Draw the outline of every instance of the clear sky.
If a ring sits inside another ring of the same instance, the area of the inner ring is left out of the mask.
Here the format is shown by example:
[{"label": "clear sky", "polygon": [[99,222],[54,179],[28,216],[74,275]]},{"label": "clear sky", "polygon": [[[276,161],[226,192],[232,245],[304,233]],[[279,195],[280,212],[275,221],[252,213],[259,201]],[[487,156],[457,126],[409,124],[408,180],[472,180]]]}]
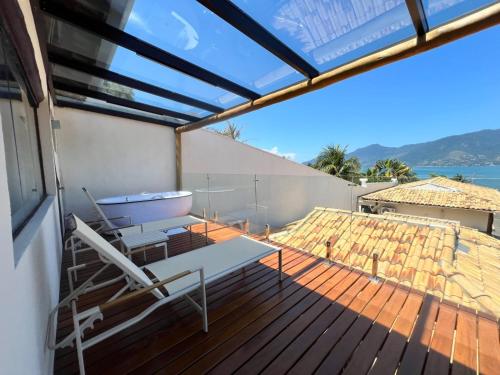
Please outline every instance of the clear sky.
[{"label": "clear sky", "polygon": [[479,130],[500,128],[500,28],[498,26],[439,48],[358,76],[309,94],[238,117],[232,120],[242,128],[243,137],[248,143],[257,147],[294,156],[296,161],[302,162],[314,158],[322,147],[328,144],[349,145],[349,151],[374,143],[392,146],[429,141],[446,136]]},{"label": "clear sky", "polygon": [[[234,119],[235,123],[242,127],[243,137],[250,145],[288,155],[300,162],[311,160],[328,144],[348,145],[350,151],[375,143],[392,146],[428,141],[447,136],[488,128],[500,128],[500,27],[496,27],[436,49],[346,80],[323,89]],[[125,27],[125,31],[262,95],[302,80],[302,75],[199,4],[193,1],[155,1],[143,0],[135,2]],[[313,1],[316,11],[324,12],[325,23],[307,24],[312,15],[304,14],[290,11],[285,2],[270,2],[263,0],[234,0],[246,11],[275,32],[321,72],[412,35],[414,31],[404,0],[387,3],[395,6],[374,17],[374,7],[365,6],[363,16],[373,20],[325,43],[310,36],[313,30],[341,25],[347,27],[354,11],[359,12],[359,0],[348,1],[328,12],[323,1]],[[121,47],[116,50],[110,69],[225,108],[242,103],[245,99],[227,91],[207,84],[151,61]],[[438,24],[473,9],[493,2],[493,0],[447,1],[449,8],[442,9],[442,1],[428,1],[424,3],[437,5],[428,21]],[[136,100],[203,117],[210,114],[206,111],[135,90],[134,95]],[[360,30],[374,40],[367,43],[359,34]]]}]

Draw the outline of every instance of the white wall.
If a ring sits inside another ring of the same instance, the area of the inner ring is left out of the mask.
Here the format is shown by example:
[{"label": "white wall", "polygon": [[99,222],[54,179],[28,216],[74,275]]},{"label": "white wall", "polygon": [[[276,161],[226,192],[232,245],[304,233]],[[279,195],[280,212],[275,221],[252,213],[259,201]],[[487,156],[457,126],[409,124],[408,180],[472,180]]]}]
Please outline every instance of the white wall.
[{"label": "white wall", "polygon": [[154,192],[175,190],[175,136],[173,128],[74,109],[56,107],[55,117],[61,122],[61,129],[54,130],[62,182],[64,189],[64,204],[66,213],[72,212],[86,219],[94,218],[95,214],[81,189],[84,185],[97,198],[109,196],[138,193],[145,191]]},{"label": "white wall", "polygon": [[[57,304],[59,297],[61,254],[61,241],[57,199],[52,195],[57,191],[55,183],[53,149],[50,127],[49,99],[45,99],[37,109],[42,150],[46,189],[48,196],[16,238],[12,238],[10,206],[2,125],[0,128],[0,249],[2,256],[0,263],[0,295],[2,299],[0,313],[0,374],[47,374],[52,372],[53,353],[45,347],[46,332],[49,312]],[[20,5],[25,17],[27,29],[32,41],[43,90],[47,94],[46,79],[29,0],[19,0]]]},{"label": "white wall", "polygon": [[306,166],[283,158],[265,151],[240,142],[236,142],[226,136],[221,135],[205,129],[200,129],[182,134],[182,165],[183,173],[202,173],[243,174],[287,175],[310,176],[328,176],[327,174]]},{"label": "white wall", "polygon": [[488,224],[489,214],[488,212],[464,209],[443,208],[439,207],[425,206],[406,204],[395,204],[396,210],[397,213],[428,217],[432,217],[459,221],[462,225],[480,230],[486,233]]},{"label": "white wall", "polygon": [[[265,223],[277,227],[302,218],[316,206],[346,209],[357,209],[350,203],[358,198],[352,196],[354,187],[346,180],[337,178],[301,164],[283,158],[207,130],[198,130],[182,134],[183,189],[193,191],[193,212],[200,215],[205,207],[208,214],[212,215],[217,211],[219,218],[227,222],[248,219],[259,224],[255,229],[260,229]],[[210,184],[210,190],[216,192],[207,193],[207,184]],[[258,182],[254,182],[256,174]]]},{"label": "white wall", "polygon": [[397,182],[374,182],[372,183],[367,183],[365,187],[358,185],[353,187],[352,208],[353,211],[359,211],[360,197],[367,194],[392,187],[398,184]]}]

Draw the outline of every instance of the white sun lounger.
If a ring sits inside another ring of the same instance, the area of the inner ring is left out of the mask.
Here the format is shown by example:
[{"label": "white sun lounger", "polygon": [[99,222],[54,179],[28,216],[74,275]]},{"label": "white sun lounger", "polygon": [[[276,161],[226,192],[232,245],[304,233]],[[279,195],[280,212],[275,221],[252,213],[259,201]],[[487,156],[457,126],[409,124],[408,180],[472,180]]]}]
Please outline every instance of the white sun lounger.
[{"label": "white sun lounger", "polygon": [[[107,217],[95,200],[91,193],[84,187],[81,188],[102,220],[103,224],[103,231],[113,234],[116,238],[110,242],[120,241],[122,245],[122,249],[129,254],[138,248],[145,248],[152,245],[164,247],[165,257],[168,258],[167,242],[169,238],[168,233],[169,230],[181,228],[189,228],[190,238],[190,242],[192,245],[192,235],[191,226],[198,224],[205,224],[205,233],[206,243],[208,243],[208,226],[206,221],[189,215],[160,220],[134,225],[128,225],[124,227],[118,227]],[[72,236],[69,243],[72,252],[73,268],[77,265],[76,255],[81,252],[92,250],[88,247],[78,248],[76,241]]]},{"label": "white sun lounger", "polygon": [[[208,331],[205,283],[213,281],[274,253],[278,253],[279,267],[279,280],[282,280],[282,253],[280,248],[243,236],[195,250],[170,258],[139,267],[76,216],[72,215],[71,225],[75,236],[92,247],[107,263],[95,274],[61,301],[50,314],[49,324],[48,347],[53,350],[72,345],[76,342],[80,373],[85,373],[83,351],[94,345],[144,319],[160,306],[180,297],[184,297],[202,316],[204,332]],[[123,270],[126,285],[104,303],[81,312],[77,311],[76,302],[80,296],[90,289],[95,289],[94,279],[112,264]],[[104,319],[103,312],[111,307],[151,292],[158,300],[135,316],[89,339],[81,340],[86,329],[92,329],[95,321]],[[74,331],[56,344],[57,313],[60,307],[65,305],[72,308]],[[187,294],[199,289],[201,302],[199,304]],[[144,273],[143,268],[154,274],[155,278],[151,279]],[[129,294],[123,295],[128,289],[137,289]]]}]

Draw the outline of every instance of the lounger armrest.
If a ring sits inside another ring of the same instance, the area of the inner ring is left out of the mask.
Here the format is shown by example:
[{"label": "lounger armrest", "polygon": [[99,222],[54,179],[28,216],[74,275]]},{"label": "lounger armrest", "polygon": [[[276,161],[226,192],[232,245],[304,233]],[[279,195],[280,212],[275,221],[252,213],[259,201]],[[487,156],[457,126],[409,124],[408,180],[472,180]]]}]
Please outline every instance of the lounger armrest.
[{"label": "lounger armrest", "polygon": [[[110,221],[120,220],[123,219],[127,219],[129,223],[129,225],[132,225],[131,220],[131,216],[125,215],[127,216],[122,216],[114,217],[107,219]],[[97,220],[86,221],[84,222],[88,225],[92,224],[101,223],[105,221],[104,219],[95,219]]]},{"label": "lounger armrest", "polygon": [[99,310],[102,312],[123,303],[144,295],[166,284],[174,281],[193,273],[203,271],[203,267],[196,268],[184,271],[160,281],[155,283],[150,286],[146,287],[128,294],[112,301],[107,302],[99,306]]},{"label": "lounger armrest", "polygon": [[120,230],[121,229],[132,228],[130,227],[140,226],[140,224],[128,224],[130,225],[120,226],[118,228],[118,226],[108,230],[101,232],[104,234],[111,234]]}]

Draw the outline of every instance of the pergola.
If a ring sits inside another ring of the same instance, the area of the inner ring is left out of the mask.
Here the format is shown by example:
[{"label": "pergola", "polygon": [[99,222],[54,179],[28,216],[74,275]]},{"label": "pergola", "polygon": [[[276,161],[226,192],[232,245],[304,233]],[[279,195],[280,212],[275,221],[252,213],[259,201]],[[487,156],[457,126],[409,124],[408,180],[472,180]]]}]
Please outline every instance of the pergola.
[{"label": "pergola", "polygon": [[126,1],[40,0],[40,26],[44,31],[51,74],[50,81],[58,105],[121,116],[175,127],[178,134],[214,123],[312,91],[372,69],[431,49],[500,23],[500,2],[493,0],[274,0],[205,0],[159,1],[131,0]]}]

